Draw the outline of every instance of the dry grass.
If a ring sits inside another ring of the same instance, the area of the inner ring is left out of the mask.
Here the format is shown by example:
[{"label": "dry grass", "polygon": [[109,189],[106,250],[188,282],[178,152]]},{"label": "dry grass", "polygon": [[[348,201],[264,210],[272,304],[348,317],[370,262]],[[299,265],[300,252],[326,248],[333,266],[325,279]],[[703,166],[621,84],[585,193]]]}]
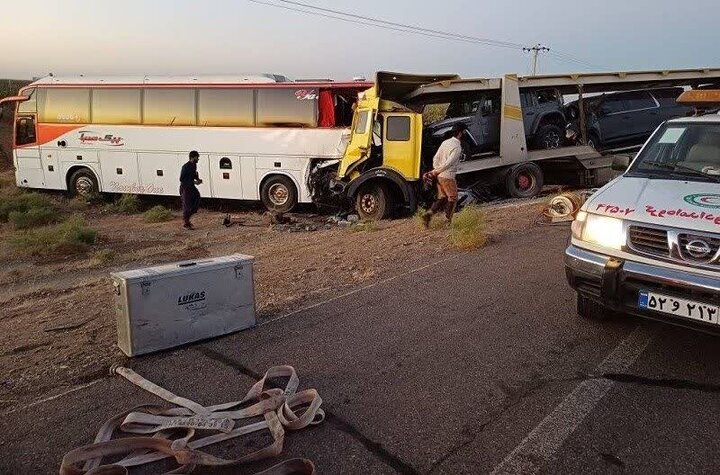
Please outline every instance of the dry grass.
[{"label": "dry grass", "polygon": [[360,221],[351,225],[349,229],[350,232],[374,232],[380,229],[376,221],[366,220],[368,221]]},{"label": "dry grass", "polygon": [[91,267],[104,267],[108,265],[114,261],[116,257],[116,253],[111,249],[103,249],[95,252],[91,257],[90,262]]},{"label": "dry grass", "polygon": [[480,248],[487,244],[488,240],[486,217],[485,212],[477,206],[470,205],[464,208],[458,213],[454,217],[450,227],[451,231],[450,235],[451,241],[455,247],[465,250]]},{"label": "dry grass", "polygon": [[87,227],[82,217],[74,216],[59,224],[35,229],[17,231],[10,235],[8,241],[12,248],[20,254],[35,256],[60,255],[70,255],[87,251],[90,245],[95,243],[97,235],[96,231]]}]

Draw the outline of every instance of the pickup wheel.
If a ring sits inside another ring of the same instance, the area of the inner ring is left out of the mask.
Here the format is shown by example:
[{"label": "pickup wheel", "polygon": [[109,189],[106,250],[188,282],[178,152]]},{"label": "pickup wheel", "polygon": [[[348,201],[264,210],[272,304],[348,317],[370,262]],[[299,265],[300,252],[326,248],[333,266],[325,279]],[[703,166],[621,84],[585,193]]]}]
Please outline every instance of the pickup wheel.
[{"label": "pickup wheel", "polygon": [[540,148],[545,149],[553,149],[561,147],[563,143],[565,131],[555,124],[548,124],[541,127],[540,128],[537,133],[537,141]]},{"label": "pickup wheel", "polygon": [[611,311],[600,304],[578,293],[577,296],[577,313],[580,318],[591,320],[605,320],[613,316],[615,312]]},{"label": "pickup wheel", "polygon": [[356,196],[355,203],[356,210],[361,220],[379,220],[387,218],[390,214],[392,198],[386,186],[378,183],[374,184],[373,183],[361,187]]},{"label": "pickup wheel", "polygon": [[511,168],[506,178],[506,190],[511,197],[520,198],[528,198],[536,196],[542,190],[544,177],[541,168],[535,163],[530,162],[521,164]]}]

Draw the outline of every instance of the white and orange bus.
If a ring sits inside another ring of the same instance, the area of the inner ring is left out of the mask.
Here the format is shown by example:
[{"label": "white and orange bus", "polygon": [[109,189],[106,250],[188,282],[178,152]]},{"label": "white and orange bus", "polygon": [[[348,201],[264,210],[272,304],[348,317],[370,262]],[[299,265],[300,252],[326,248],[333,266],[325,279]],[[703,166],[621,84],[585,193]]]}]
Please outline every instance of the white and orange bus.
[{"label": "white and orange bus", "polygon": [[241,77],[156,77],[76,78],[45,77],[21,89],[18,95],[4,100],[17,102],[14,129],[14,163],[18,187],[59,190],[85,195],[102,192],[147,195],[178,195],[179,170],[192,149],[200,152],[199,173],[204,182],[198,187],[203,197],[262,201],[270,210],[289,211],[296,203],[312,202],[310,176],[313,168],[337,162],[344,152],[358,93],[373,85],[364,81],[289,81],[281,76],[267,74]]}]

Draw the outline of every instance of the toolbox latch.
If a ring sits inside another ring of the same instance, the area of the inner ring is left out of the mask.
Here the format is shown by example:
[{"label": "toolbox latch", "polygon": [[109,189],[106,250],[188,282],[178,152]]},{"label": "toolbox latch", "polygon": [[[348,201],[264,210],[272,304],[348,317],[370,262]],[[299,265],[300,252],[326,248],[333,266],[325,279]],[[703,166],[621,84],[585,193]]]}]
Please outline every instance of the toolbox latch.
[{"label": "toolbox latch", "polygon": [[241,279],[243,276],[243,272],[244,266],[241,264],[239,264],[234,266],[235,274],[236,279]]},{"label": "toolbox latch", "polygon": [[141,293],[142,295],[146,295],[149,294],[150,290],[151,282],[149,281],[144,281],[142,282],[141,283]]}]

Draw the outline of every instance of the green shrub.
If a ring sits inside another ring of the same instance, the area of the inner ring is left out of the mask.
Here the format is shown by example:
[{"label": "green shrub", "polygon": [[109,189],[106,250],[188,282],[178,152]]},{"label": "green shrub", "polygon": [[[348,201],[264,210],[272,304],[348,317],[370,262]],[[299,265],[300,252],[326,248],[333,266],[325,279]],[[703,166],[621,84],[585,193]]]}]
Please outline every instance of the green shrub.
[{"label": "green shrub", "polygon": [[138,214],[141,210],[141,203],[139,197],[136,195],[122,195],[118,200],[111,204],[107,207],[108,211],[113,213],[126,214]]},{"label": "green shrub", "polygon": [[10,245],[17,251],[23,254],[39,256],[55,254],[73,254],[86,251],[90,245],[96,243],[97,231],[86,227],[83,219],[78,216],[73,216],[62,223],[52,226],[34,229],[16,231],[9,238]]},{"label": "green shrub", "polygon": [[488,241],[488,237],[486,231],[486,219],[484,211],[476,206],[471,205],[464,208],[458,213],[454,217],[451,224],[451,240],[454,245],[461,249],[476,249],[485,245]]},{"label": "green shrub", "polygon": [[35,227],[47,225],[58,221],[59,216],[57,212],[51,208],[39,207],[35,207],[25,211],[11,211],[8,217],[8,221],[12,223],[15,229],[27,229]]},{"label": "green shrub", "polygon": [[0,222],[7,222],[9,218],[10,213],[14,211],[23,213],[35,208],[53,209],[52,203],[47,196],[36,193],[22,193],[20,194],[0,197]]},{"label": "green shrub", "polygon": [[172,212],[163,206],[161,205],[156,205],[144,213],[144,220],[149,223],[156,223],[170,221],[173,217]]}]

